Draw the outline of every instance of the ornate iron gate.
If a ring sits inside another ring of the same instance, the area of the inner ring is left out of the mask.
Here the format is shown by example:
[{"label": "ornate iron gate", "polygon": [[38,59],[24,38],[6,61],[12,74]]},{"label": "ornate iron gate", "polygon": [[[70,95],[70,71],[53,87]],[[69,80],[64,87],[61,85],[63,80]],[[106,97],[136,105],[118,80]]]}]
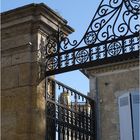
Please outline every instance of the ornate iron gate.
[{"label": "ornate iron gate", "polygon": [[[69,39],[62,32],[58,26],[58,32],[48,36],[46,38],[45,44],[41,43],[42,60],[44,60],[41,65],[44,65],[43,71],[45,67],[45,77],[56,74],[83,68],[91,67],[104,64],[111,63],[124,60],[134,59],[139,57],[139,33],[140,27],[139,23],[140,7],[140,0],[102,0],[88,28],[83,37],[79,42],[75,40],[71,43]],[[46,140],[91,140],[95,139],[95,108],[94,101],[86,96],[55,80],[47,79],[48,87],[46,100],[47,132]],[[56,93],[56,86],[58,89],[62,88],[61,96]],[[82,47],[78,46],[82,45]]]},{"label": "ornate iron gate", "polygon": [[47,120],[46,124],[47,128],[46,140],[95,140],[96,133],[95,130],[95,106],[94,101],[90,98],[71,88],[53,79],[47,79],[47,86],[48,84],[46,103],[46,112]]},{"label": "ornate iron gate", "polygon": [[139,34],[140,26],[139,22],[140,18],[139,19],[140,11],[140,0],[102,0],[89,26],[83,37],[79,43],[76,39],[71,43],[69,39],[63,33],[58,26],[58,31],[53,34],[46,37],[46,44],[41,47],[45,51],[44,56],[45,76],[48,76],[56,74],[74,70],[82,68],[91,67],[108,63],[113,63],[113,62],[125,60],[134,58],[138,58],[139,54]]}]

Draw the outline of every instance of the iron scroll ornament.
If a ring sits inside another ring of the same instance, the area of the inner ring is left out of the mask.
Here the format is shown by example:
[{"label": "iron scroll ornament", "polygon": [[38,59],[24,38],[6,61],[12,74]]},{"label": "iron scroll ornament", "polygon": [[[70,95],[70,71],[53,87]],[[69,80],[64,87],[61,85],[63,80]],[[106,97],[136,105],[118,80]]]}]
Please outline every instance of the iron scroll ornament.
[{"label": "iron scroll ornament", "polygon": [[[122,60],[125,55],[127,59],[130,57],[138,57],[139,43],[139,32],[140,26],[138,21],[140,14],[140,0],[102,0],[89,26],[83,37],[79,42],[76,40],[70,42],[69,38],[64,35],[62,31],[59,30],[56,34],[51,35],[46,38],[46,43],[45,47],[46,51],[46,61],[45,59],[46,67],[46,75],[50,75],[52,74],[59,73],[76,69],[89,67],[91,66],[100,64],[114,59],[116,61]],[[79,46],[82,44],[82,47]]]}]

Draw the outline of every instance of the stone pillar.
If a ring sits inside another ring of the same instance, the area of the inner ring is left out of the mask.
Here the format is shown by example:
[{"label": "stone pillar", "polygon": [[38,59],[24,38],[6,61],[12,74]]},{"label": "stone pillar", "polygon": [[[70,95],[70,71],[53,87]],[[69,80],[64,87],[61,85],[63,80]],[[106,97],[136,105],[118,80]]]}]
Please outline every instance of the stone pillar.
[{"label": "stone pillar", "polygon": [[95,100],[96,100],[96,93],[97,95],[96,86],[97,80],[95,76],[90,75],[89,79],[91,79],[90,82],[90,91],[89,96]]},{"label": "stone pillar", "polygon": [[1,80],[2,84],[2,95],[1,93],[2,105],[1,109],[2,111],[2,140],[44,140],[46,133],[45,127],[46,129],[45,98],[45,84],[44,77],[41,77],[40,70],[40,66],[38,62],[39,51],[39,47],[41,39],[45,40],[47,34],[49,34],[57,30],[59,25],[65,33],[67,35],[73,31],[67,24],[67,22],[59,16],[52,10],[43,4],[32,4],[2,13],[2,65],[2,76]]},{"label": "stone pillar", "polygon": [[139,86],[139,60],[137,59],[131,59],[133,60],[129,60],[106,65],[98,66],[87,69],[87,71],[90,81],[90,96],[97,101],[97,129],[97,140],[119,140],[120,138],[119,122],[119,118],[118,97],[128,92],[130,92],[134,90],[138,90]]}]

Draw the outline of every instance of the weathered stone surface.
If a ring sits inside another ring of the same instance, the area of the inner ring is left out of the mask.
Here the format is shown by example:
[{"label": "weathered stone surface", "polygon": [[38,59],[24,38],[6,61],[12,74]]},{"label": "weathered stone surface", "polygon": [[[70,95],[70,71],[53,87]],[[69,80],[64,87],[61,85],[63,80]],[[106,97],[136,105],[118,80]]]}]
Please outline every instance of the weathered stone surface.
[{"label": "weathered stone surface", "polygon": [[17,130],[16,125],[17,123],[16,118],[16,112],[3,112],[1,118],[1,133],[2,135],[1,136],[2,140],[6,140],[11,139],[9,140],[14,140],[14,139],[16,135],[16,128]]},{"label": "weathered stone surface", "polygon": [[[119,67],[113,66],[111,65],[109,71],[109,66],[105,66],[102,68],[100,67],[98,72],[98,68],[94,68],[90,70],[89,69],[90,79],[90,96],[96,99],[96,95],[98,97],[99,101],[99,110],[98,114],[99,120],[98,119],[99,127],[98,132],[100,139],[101,140],[119,140],[120,135],[119,124],[118,102],[118,97],[123,94],[129,91],[139,88],[139,74],[138,61],[134,62],[133,60],[134,63],[130,62],[131,63],[125,62],[127,63],[122,64],[121,63]],[[122,68],[121,65],[122,65],[124,66]]]},{"label": "weathered stone surface", "polygon": [[2,51],[15,48],[16,45],[18,47],[28,44],[28,42],[31,42],[31,34],[24,34],[26,35],[22,35],[11,37],[12,38],[7,38],[3,40],[2,40],[1,44],[2,42]]},{"label": "weathered stone surface", "polygon": [[32,4],[27,6],[19,8],[18,9],[2,13],[2,79],[2,92],[1,96],[2,102],[1,106],[2,114],[2,140],[45,140],[46,130],[45,128],[46,124],[46,119],[45,108],[46,110],[45,90],[44,75],[40,75],[40,67],[38,61],[38,52],[40,40],[41,35],[45,37],[48,33],[52,33],[58,26],[55,25],[61,24],[65,33],[68,34],[74,31],[70,27],[66,25],[66,21],[60,17],[54,12],[49,8],[43,4]]},{"label": "weathered stone surface", "polygon": [[2,69],[3,67],[7,67],[12,65],[12,59],[11,55],[3,57],[2,56],[1,61],[2,59],[1,64]]},{"label": "weathered stone surface", "polygon": [[[14,54],[12,56],[12,65],[15,65],[25,63],[31,62],[31,52],[22,52],[24,53],[20,53]],[[29,47],[28,45],[27,47]]]},{"label": "weathered stone surface", "polygon": [[18,66],[10,66],[12,67],[8,67],[2,68],[1,72],[2,78],[1,77],[2,81],[1,79],[2,85],[2,89],[4,89],[13,88],[18,86],[19,78],[18,79],[19,73],[19,71]]},{"label": "weathered stone surface", "polygon": [[19,110],[17,111],[17,115],[16,119],[17,123],[16,128],[17,128],[16,133],[19,135],[23,134],[27,134],[30,133],[31,127],[31,113],[30,115],[31,111],[29,110],[27,110],[22,112]]},{"label": "weathered stone surface", "polygon": [[[32,22],[26,22],[24,21],[28,21],[32,18],[30,17],[23,17],[21,19],[21,16],[19,19],[15,20],[16,19],[11,19],[11,21],[8,21],[4,22],[4,17],[6,21],[7,20],[6,16],[8,15],[4,16],[2,14],[2,40],[8,38],[12,37],[17,35],[18,32],[18,35],[22,35],[30,33],[32,24],[30,23]],[[18,14],[14,14],[15,16]],[[22,23],[22,19],[23,18],[23,21]],[[12,16],[11,18],[13,18]]]},{"label": "weathered stone surface", "polygon": [[32,95],[35,97],[36,101],[35,103],[36,107],[33,111],[32,113],[34,120],[32,124],[33,124],[33,126],[34,127],[35,124],[35,127],[36,125],[35,130],[32,127],[32,130],[34,130],[34,135],[35,134],[39,134],[37,135],[44,136],[45,138],[45,133],[46,129],[45,128],[46,124],[45,122],[46,118],[45,111],[46,106],[45,95],[45,82],[44,80],[37,85],[39,86],[34,87],[34,91],[36,92],[36,95]]},{"label": "weathered stone surface", "polygon": [[14,111],[21,110],[21,111],[25,110],[29,108],[31,103],[29,102],[31,102],[30,95],[31,97],[30,88],[31,87],[27,86],[25,87],[20,87],[11,89],[3,90],[2,91],[1,97],[2,99],[1,106],[2,112]]},{"label": "weathered stone surface", "polygon": [[22,86],[31,84],[31,78],[32,80],[31,74],[31,70],[32,72],[31,67],[31,63],[22,63],[24,64],[20,64],[19,67],[19,86]]},{"label": "weathered stone surface", "polygon": [[31,82],[33,86],[34,85],[37,86],[41,81],[39,78],[39,66],[37,62],[31,64],[32,72],[31,74],[32,80]]}]

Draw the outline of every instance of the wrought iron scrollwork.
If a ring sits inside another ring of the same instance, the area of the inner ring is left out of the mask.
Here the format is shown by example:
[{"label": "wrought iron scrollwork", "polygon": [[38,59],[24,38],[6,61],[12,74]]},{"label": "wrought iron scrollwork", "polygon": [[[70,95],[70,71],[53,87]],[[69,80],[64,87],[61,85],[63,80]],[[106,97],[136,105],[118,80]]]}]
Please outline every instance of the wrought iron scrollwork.
[{"label": "wrought iron scrollwork", "polygon": [[[140,26],[139,22],[140,10],[140,0],[102,0],[89,26],[83,37],[79,42],[75,40],[71,42],[68,37],[66,37],[60,29],[55,35],[51,35],[47,38],[46,47],[46,72],[49,76],[49,71],[54,71],[51,73],[60,73],[65,71],[73,70],[79,68],[85,67],[85,66],[89,67],[91,62],[93,64],[97,60],[101,60],[109,58],[118,56],[118,60],[120,55],[124,55],[128,53],[133,53],[139,50],[139,34]],[[84,47],[80,47],[81,43]],[[68,70],[67,67],[71,68]],[[133,49],[131,48],[133,44]]]},{"label": "wrought iron scrollwork", "polygon": [[[139,25],[138,21],[138,17],[140,12],[139,7],[140,9],[140,3],[138,3],[138,0],[115,0],[109,0],[107,4],[106,2],[104,5],[103,0],[101,3],[85,35],[84,38],[87,45],[93,44],[104,41],[112,40],[117,38],[121,36],[124,36],[132,34],[139,30],[140,25]],[[93,37],[92,41],[89,40]],[[133,27],[132,25],[133,23]]]},{"label": "wrought iron scrollwork", "polygon": [[77,52],[76,57],[76,61],[79,63],[83,63],[87,62],[89,55],[87,50],[85,49],[86,50],[81,50]]},{"label": "wrought iron scrollwork", "polygon": [[121,50],[122,50],[121,45],[122,47],[121,43],[117,42],[112,42],[114,43],[109,44],[108,49],[109,54],[112,56],[114,56],[120,54]]}]

